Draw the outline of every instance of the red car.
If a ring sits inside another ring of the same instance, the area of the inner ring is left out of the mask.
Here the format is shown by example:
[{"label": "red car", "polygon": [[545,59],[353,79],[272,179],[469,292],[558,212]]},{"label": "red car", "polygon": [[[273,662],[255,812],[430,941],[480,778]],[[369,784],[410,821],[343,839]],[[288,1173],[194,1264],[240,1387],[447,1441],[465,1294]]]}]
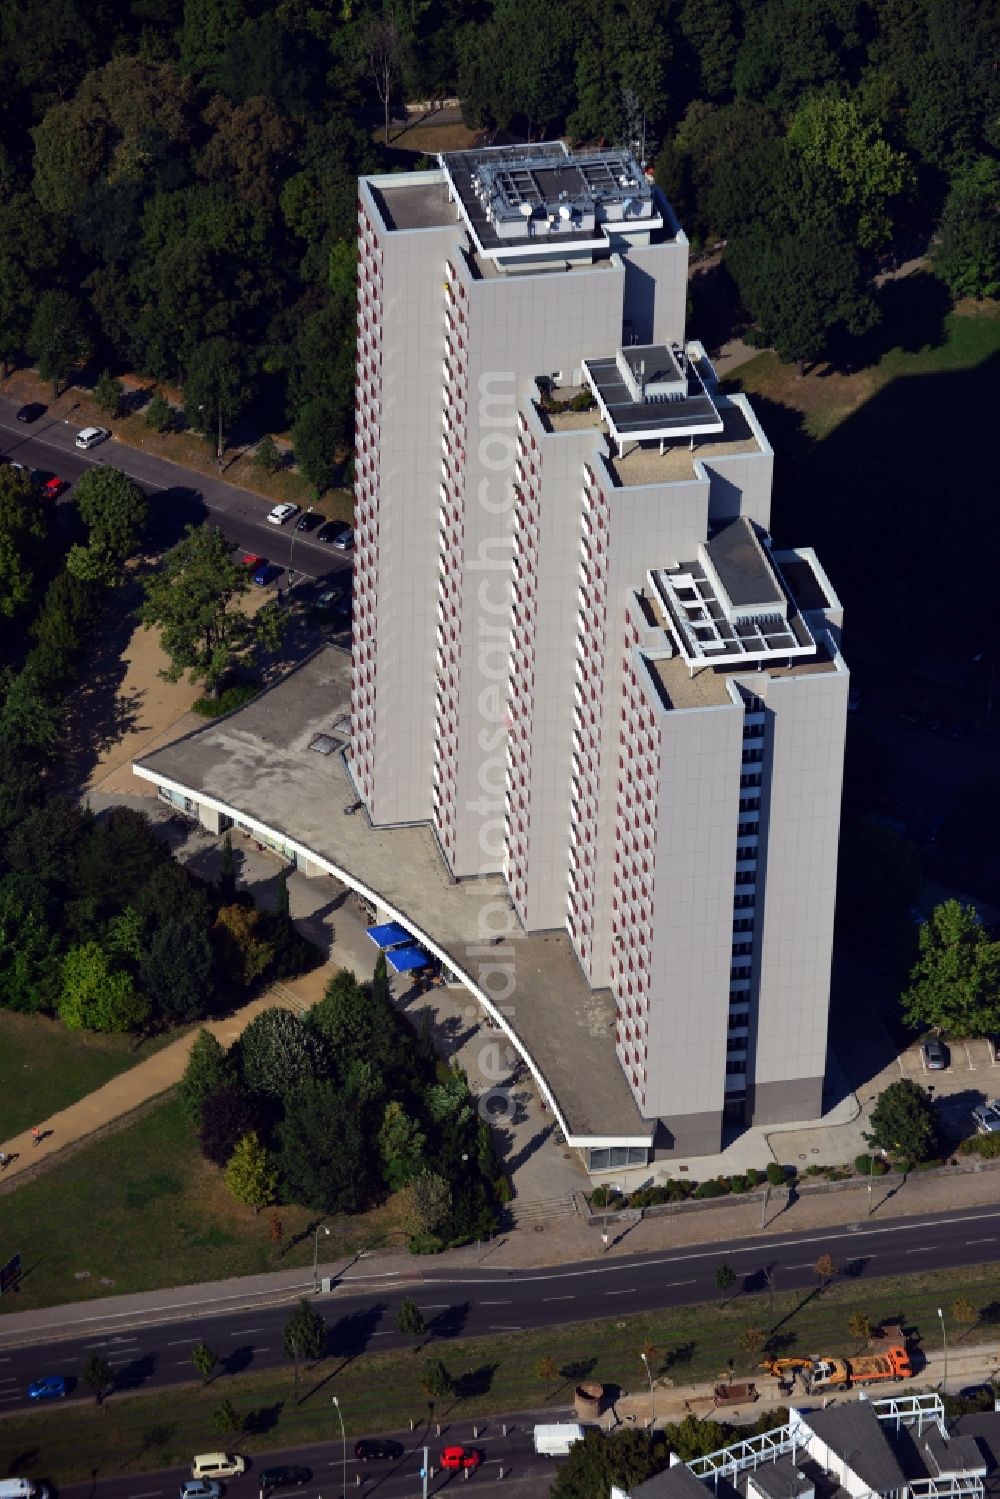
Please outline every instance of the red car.
[{"label": "red car", "polygon": [[252,553],[245,553],[241,559],[241,564],[251,570],[255,570],[260,566],[265,563],[267,559],[260,555]]},{"label": "red car", "polygon": [[482,1454],[477,1448],[468,1448],[456,1445],[447,1447],[442,1451],[440,1459],[440,1468],[447,1470],[476,1470],[482,1463]]},{"label": "red car", "polygon": [[44,497],[51,499],[56,499],[63,491],[68,486],[66,481],[54,475],[42,484],[41,492]]}]

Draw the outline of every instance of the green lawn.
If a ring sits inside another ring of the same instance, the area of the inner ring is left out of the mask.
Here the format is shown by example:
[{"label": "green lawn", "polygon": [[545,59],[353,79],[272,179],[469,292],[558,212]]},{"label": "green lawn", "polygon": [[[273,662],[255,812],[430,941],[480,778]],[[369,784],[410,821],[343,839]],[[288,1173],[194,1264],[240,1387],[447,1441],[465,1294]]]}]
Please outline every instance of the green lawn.
[{"label": "green lawn", "polygon": [[[226,1445],[251,1452],[336,1436],[329,1397],[335,1390],[341,1402],[348,1434],[395,1429],[427,1416],[427,1401],[419,1385],[427,1354],[442,1358],[456,1383],[456,1395],[438,1402],[438,1420],[567,1404],[574,1380],[589,1376],[627,1391],[641,1389],[645,1378],[637,1355],[647,1341],[655,1345],[654,1373],[679,1388],[724,1374],[730,1357],[741,1374],[755,1361],[741,1352],[741,1334],[750,1325],[768,1329],[775,1348],[848,1354],[858,1348],[846,1330],[850,1313],[860,1311],[877,1320],[902,1317],[914,1346],[939,1347],[937,1308],[968,1296],[982,1320],[962,1337],[952,1321],[951,1348],[995,1335],[1000,1293],[1000,1268],[945,1272],[870,1283],[854,1279],[847,1264],[839,1280],[823,1292],[776,1295],[772,1315],[766,1295],[740,1296],[729,1306],[703,1305],[667,1313],[590,1322],[527,1333],[432,1343],[428,1349],[351,1357],[349,1325],[337,1322],[335,1304],[326,1311],[332,1332],[330,1359],[304,1373],[297,1401],[291,1367],[269,1373],[217,1376],[206,1390],[198,1385],[109,1400],[101,1411],[91,1402],[61,1406],[57,1423],[45,1412],[0,1420],[0,1472],[16,1460],[18,1472],[60,1481],[160,1467],[189,1459],[192,1452],[220,1444],[210,1416],[224,1398],[230,1399],[246,1426],[243,1434],[225,1439]],[[552,1357],[561,1371],[559,1382],[539,1379],[536,1370],[541,1358]],[[767,1396],[775,1389],[770,1378],[761,1375],[760,1387]]]},{"label": "green lawn", "polygon": [[157,1048],[176,1038],[177,1031],[144,1043],[136,1050],[130,1038],[69,1031],[59,1022],[46,1017],[0,1012],[0,1142],[29,1128],[71,1104],[148,1057]]},{"label": "green lawn", "polygon": [[[90,1298],[290,1268],[313,1261],[312,1213],[293,1207],[281,1207],[282,1241],[273,1243],[268,1214],[255,1215],[231,1200],[219,1170],[202,1159],[193,1130],[172,1095],[120,1130],[83,1146],[37,1177],[23,1182],[1,1199],[5,1244],[20,1250],[26,1270],[19,1293],[0,1301],[0,1313]],[[328,1218],[334,1233],[323,1243],[329,1261],[376,1242],[393,1221],[390,1208],[353,1219]]]},{"label": "green lawn", "polygon": [[[1000,303],[964,303],[935,319],[921,316],[920,309],[934,293],[929,275],[918,275],[897,286],[887,304],[882,327],[858,348],[859,357],[849,373],[821,363],[800,379],[793,364],[783,364],[773,352],[765,352],[737,368],[725,383],[727,387],[765,398],[802,414],[804,433],[815,439],[822,439],[894,380],[972,370],[1000,351]],[[869,351],[871,362],[862,356]]]}]

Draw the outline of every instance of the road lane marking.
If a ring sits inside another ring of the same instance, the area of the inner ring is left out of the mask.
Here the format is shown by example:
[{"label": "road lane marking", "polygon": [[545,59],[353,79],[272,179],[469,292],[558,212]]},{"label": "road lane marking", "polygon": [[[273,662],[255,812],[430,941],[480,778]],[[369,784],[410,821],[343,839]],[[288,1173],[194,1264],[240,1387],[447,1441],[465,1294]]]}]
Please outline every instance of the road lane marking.
[{"label": "road lane marking", "polygon": [[386,1336],[392,1335],[391,1330],[383,1330],[381,1331],[375,1331],[371,1334],[373,1337]]},{"label": "road lane marking", "polygon": [[166,1344],[167,1347],[182,1346],[180,1345],[190,1346],[194,1346],[191,1341],[191,1337],[171,1341]]},{"label": "road lane marking", "polygon": [[996,1237],[987,1237],[985,1238],[979,1238],[965,1241],[966,1245],[976,1245],[986,1243],[991,1243],[996,1242]]},{"label": "road lane marking", "polygon": [[566,1294],[566,1295],[543,1297],[543,1302],[555,1302],[575,1299],[575,1296],[571,1294]]},{"label": "road lane marking", "polygon": [[932,1252],[936,1246],[921,1246],[923,1247],[908,1248],[905,1252],[909,1254],[927,1252]]},{"label": "road lane marking", "polygon": [[249,1336],[250,1334],[257,1333],[263,1330],[261,1327],[250,1328],[239,1331],[230,1333],[229,1336],[234,1337],[240,1337]]},{"label": "road lane marking", "polygon": [[625,1294],[636,1294],[636,1288],[626,1288],[622,1289],[611,1290],[603,1292],[607,1296],[611,1296]]},{"label": "road lane marking", "polygon": [[512,1304],[511,1300],[484,1300],[479,1303],[483,1306],[502,1305]]},{"label": "road lane marking", "polygon": [[128,1499],[159,1499],[159,1496],[162,1491],[149,1491],[143,1494],[128,1496]]},{"label": "road lane marking", "polygon": [[502,1331],[518,1331],[522,1330],[521,1325],[491,1325],[489,1330]]}]

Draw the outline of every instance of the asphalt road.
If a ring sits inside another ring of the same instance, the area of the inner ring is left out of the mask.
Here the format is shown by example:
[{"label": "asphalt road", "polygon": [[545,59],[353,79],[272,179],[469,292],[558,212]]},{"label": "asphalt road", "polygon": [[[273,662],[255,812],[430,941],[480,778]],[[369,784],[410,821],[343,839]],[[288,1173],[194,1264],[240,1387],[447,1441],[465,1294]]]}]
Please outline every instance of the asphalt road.
[{"label": "asphalt road", "polygon": [[[669,1252],[527,1271],[492,1270],[488,1263],[450,1271],[424,1267],[421,1282],[376,1281],[362,1265],[316,1302],[330,1326],[330,1355],[343,1356],[408,1344],[396,1331],[396,1314],[402,1296],[411,1295],[423,1312],[432,1338],[440,1340],[548,1326],[715,1300],[715,1272],[724,1259],[742,1278],[741,1289],[748,1293],[765,1291],[770,1276],[778,1292],[815,1285],[814,1265],[821,1254],[830,1252],[841,1273],[878,1278],[927,1270],[978,1264],[1000,1258],[1000,1208],[994,1212],[972,1212],[810,1231],[731,1243],[710,1243]],[[26,1384],[39,1377],[59,1373],[73,1381],[88,1353],[97,1350],[113,1368],[119,1389],[143,1389],[189,1381],[195,1376],[188,1358],[193,1345],[203,1338],[218,1354],[225,1373],[284,1364],[282,1328],[296,1295],[311,1293],[307,1272],[302,1285],[280,1304],[214,1316],[204,1310],[163,1324],[154,1312],[125,1326],[101,1318],[100,1303],[90,1303],[91,1332],[28,1347],[5,1346],[0,1318],[0,1413],[26,1405]],[[874,1183],[875,1204],[886,1189]]]},{"label": "asphalt road", "polygon": [[[256,553],[287,569],[294,539],[295,574],[316,580],[351,569],[352,554],[343,554],[305,532],[295,533],[293,520],[281,528],[267,523],[266,516],[271,506],[269,500],[213,477],[197,473],[112,439],[85,453],[74,446],[79,424],[43,416],[30,426],[16,422],[18,403],[0,396],[0,453],[28,467],[57,474],[72,486],[89,468],[103,464],[117,467],[140,483],[152,502],[152,538],[158,546],[168,546],[181,537],[185,524],[211,519],[240,550]],[[276,580],[283,586],[287,577]]]},{"label": "asphalt road", "polygon": [[[258,1499],[259,1490],[255,1475],[264,1467],[293,1464],[310,1468],[313,1478],[301,1487],[272,1491],[277,1499],[336,1499],[345,1492],[343,1481],[346,1467],[346,1499],[354,1495],[393,1499],[416,1499],[423,1489],[421,1474],[425,1442],[435,1475],[428,1474],[428,1494],[454,1493],[471,1494],[473,1487],[488,1483],[494,1489],[503,1469],[504,1494],[510,1499],[532,1499],[547,1493],[558,1461],[534,1454],[532,1431],[536,1419],[559,1419],[550,1411],[546,1413],[523,1413],[507,1418],[506,1435],[500,1421],[479,1422],[474,1440],[472,1422],[464,1419],[442,1425],[441,1438],[427,1431],[389,1433],[404,1445],[406,1455],[397,1461],[360,1463],[353,1456],[353,1439],[346,1444],[346,1465],[340,1440],[268,1453],[250,1461],[246,1474],[225,1484],[225,1499]],[[60,1499],[177,1499],[180,1483],[191,1476],[189,1468],[175,1468],[120,1477],[98,1477],[94,1482],[59,1487]],[[440,1469],[439,1458],[444,1445],[476,1446],[484,1458],[479,1469],[466,1481],[462,1474]],[[206,1438],[206,1450],[233,1449],[233,1439]],[[331,1425],[336,1426],[335,1413],[331,1412]]]}]

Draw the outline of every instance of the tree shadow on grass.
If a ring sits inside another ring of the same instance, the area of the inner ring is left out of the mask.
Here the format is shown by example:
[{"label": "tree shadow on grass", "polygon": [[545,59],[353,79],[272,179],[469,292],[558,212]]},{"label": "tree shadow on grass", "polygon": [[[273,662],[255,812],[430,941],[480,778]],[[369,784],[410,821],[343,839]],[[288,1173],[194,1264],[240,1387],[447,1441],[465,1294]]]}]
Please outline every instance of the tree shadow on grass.
[{"label": "tree shadow on grass", "polygon": [[250,1435],[261,1435],[270,1432],[276,1428],[284,1407],[284,1401],[279,1401],[269,1405],[260,1407],[250,1412],[245,1419],[243,1425],[244,1432]]},{"label": "tree shadow on grass", "polygon": [[880,316],[880,322],[865,334],[853,337],[844,331],[833,338],[829,350],[829,365],[840,372],[864,369],[876,364],[890,351],[896,349],[911,353],[942,346],[946,340],[945,321],[953,306],[951,295],[941,281],[927,271],[919,271],[901,279],[886,282],[875,294]]},{"label": "tree shadow on grass", "polygon": [[30,1470],[38,1462],[41,1450],[37,1447],[23,1449],[13,1454],[8,1462],[7,1471],[8,1475],[17,1475]]},{"label": "tree shadow on grass", "polygon": [[136,1462],[144,1456],[152,1450],[165,1448],[171,1442],[177,1430],[176,1424],[166,1423],[149,1425],[141,1430],[141,1444],[136,1453]]},{"label": "tree shadow on grass", "polygon": [[692,1363],[697,1347],[695,1340],[689,1340],[670,1349],[665,1353],[657,1373],[664,1374],[676,1369],[687,1367]]},{"label": "tree shadow on grass", "polygon": [[499,1366],[499,1361],[482,1365],[455,1378],[453,1387],[456,1397],[460,1400],[484,1396],[490,1393],[494,1377]]}]

